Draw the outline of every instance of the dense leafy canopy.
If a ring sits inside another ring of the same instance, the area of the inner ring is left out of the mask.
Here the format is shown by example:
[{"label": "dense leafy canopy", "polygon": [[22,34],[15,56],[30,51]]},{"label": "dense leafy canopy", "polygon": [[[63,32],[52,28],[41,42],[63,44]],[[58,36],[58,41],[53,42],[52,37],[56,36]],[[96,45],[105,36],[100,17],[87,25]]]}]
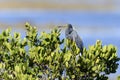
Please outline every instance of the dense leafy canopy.
[{"label": "dense leafy canopy", "polygon": [[39,37],[36,27],[32,27],[30,24],[26,23],[26,30],[27,30],[25,39],[21,38],[20,33],[14,33],[14,35],[11,35],[10,31],[12,30],[8,29],[4,31],[0,34],[0,79],[11,80],[40,80],[38,79],[47,80],[53,80],[57,78],[60,80],[80,80],[78,79],[85,80],[94,80],[92,79],[101,80],[106,80],[109,78],[105,75],[109,75],[111,73],[115,73],[117,68],[118,68],[118,63],[116,63],[120,60],[118,57],[116,53],[116,47],[110,44],[111,45],[105,45],[103,46],[101,41],[98,40],[94,45],[90,46],[89,47],[88,49],[84,48],[83,53],[82,55],[79,54],[80,50],[79,49],[74,42],[71,41],[67,39],[60,39],[60,30],[56,29],[52,30],[50,33],[42,32]]}]

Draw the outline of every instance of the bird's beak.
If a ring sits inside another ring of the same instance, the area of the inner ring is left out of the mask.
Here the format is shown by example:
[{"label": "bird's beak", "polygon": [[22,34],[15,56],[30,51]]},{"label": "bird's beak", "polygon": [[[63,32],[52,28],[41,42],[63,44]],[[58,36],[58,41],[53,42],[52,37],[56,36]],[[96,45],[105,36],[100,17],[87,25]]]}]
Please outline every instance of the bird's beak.
[{"label": "bird's beak", "polygon": [[58,28],[62,28],[62,26],[58,26]]},{"label": "bird's beak", "polygon": [[58,26],[58,28],[61,28],[59,29],[64,28],[67,26]]},{"label": "bird's beak", "polygon": [[57,26],[57,27],[60,31],[62,28],[62,26]]}]

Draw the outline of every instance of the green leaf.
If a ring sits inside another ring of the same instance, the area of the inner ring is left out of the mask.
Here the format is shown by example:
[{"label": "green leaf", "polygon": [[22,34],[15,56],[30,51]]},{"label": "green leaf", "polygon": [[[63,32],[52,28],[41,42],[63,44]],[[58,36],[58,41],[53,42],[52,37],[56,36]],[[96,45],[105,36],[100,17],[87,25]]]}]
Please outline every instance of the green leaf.
[{"label": "green leaf", "polygon": [[68,62],[65,63],[66,67],[67,69],[68,67]]},{"label": "green leaf", "polygon": [[21,69],[20,70],[20,66],[16,65],[15,67],[15,71],[18,73],[19,73]]},{"label": "green leaf", "polygon": [[97,69],[97,66],[95,66],[91,69],[94,71],[98,70]]},{"label": "green leaf", "polygon": [[65,61],[69,61],[72,55],[70,51],[68,51],[64,56]]},{"label": "green leaf", "polygon": [[72,75],[73,80],[75,77],[75,75]]},{"label": "green leaf", "polygon": [[104,46],[102,51],[105,52],[107,51],[107,46],[106,45]]}]

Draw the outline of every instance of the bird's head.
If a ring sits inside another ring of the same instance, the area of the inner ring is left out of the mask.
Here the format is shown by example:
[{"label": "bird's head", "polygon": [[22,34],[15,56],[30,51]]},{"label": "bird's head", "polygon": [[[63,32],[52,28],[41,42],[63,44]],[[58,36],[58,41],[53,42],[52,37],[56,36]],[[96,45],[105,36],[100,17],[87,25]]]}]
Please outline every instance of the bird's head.
[{"label": "bird's head", "polygon": [[66,24],[67,29],[65,30],[70,34],[73,30],[73,28],[71,24]]},{"label": "bird's head", "polygon": [[73,30],[73,28],[71,24],[65,24],[67,25],[59,26],[57,27],[60,28],[65,28],[66,31],[69,35]]}]

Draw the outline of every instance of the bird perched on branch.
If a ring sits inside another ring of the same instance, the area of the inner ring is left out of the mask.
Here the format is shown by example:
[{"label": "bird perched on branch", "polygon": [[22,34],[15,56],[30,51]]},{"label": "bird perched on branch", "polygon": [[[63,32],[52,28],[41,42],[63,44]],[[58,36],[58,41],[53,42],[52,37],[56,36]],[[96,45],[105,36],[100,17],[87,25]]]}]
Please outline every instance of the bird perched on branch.
[{"label": "bird perched on branch", "polygon": [[68,24],[64,26],[59,26],[59,28],[62,27],[67,27],[65,31],[65,35],[67,39],[69,39],[73,41],[75,41],[75,42],[77,46],[80,50],[81,54],[83,53],[83,41],[82,40],[77,33],[73,28],[71,24]]}]

